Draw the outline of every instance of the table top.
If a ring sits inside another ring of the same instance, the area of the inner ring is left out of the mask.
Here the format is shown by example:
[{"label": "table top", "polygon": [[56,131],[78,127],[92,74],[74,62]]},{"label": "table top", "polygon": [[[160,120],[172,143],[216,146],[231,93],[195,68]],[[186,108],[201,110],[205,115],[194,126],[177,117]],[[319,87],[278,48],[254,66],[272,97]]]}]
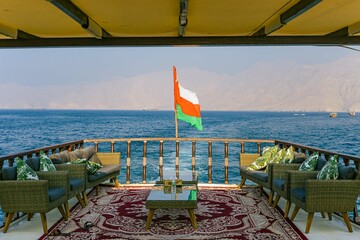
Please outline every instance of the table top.
[{"label": "table top", "polygon": [[176,192],[172,193],[166,190],[163,185],[155,185],[151,191],[146,201],[146,209],[152,208],[156,208],[154,209],[161,208],[197,208],[197,190],[196,185],[183,185],[182,189],[178,188]]}]

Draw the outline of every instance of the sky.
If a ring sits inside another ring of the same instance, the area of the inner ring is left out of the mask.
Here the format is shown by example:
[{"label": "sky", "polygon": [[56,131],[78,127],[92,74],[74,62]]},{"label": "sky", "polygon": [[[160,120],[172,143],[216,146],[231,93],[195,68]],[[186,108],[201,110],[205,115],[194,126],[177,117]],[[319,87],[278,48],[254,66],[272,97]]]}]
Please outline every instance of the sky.
[{"label": "sky", "polygon": [[[241,46],[237,47],[135,47],[65,48],[0,49],[0,86],[4,91],[10,86],[22,89],[29,94],[36,93],[31,97],[37,99],[36,103],[26,104],[27,99],[20,101],[24,92],[19,91],[16,98],[10,97],[1,99],[0,108],[26,108],[30,107],[61,108],[82,108],[82,103],[75,103],[71,105],[62,104],[58,100],[56,105],[49,106],[45,103],[51,101],[51,97],[42,98],[42,94],[37,94],[40,88],[42,92],[52,92],[54,88],[63,89],[68,89],[72,86],[91,86],[105,81],[116,80],[116,86],[121,86],[122,82],[136,81],[140,78],[144,81],[151,81],[150,76],[160,72],[164,73],[163,77],[168,76],[168,80],[172,82],[172,66],[177,66],[179,76],[187,76],[186,72],[190,69],[213,74],[219,79],[223,76],[235,76],[250,69],[259,64],[265,64],[273,65],[279,69],[290,64],[305,66],[320,65],[334,62],[340,59],[352,56],[360,56],[358,52],[340,47],[308,46]],[[191,81],[205,77],[201,75],[191,77]],[[107,104],[99,104],[97,108],[107,108]],[[223,81],[225,88],[231,82]],[[153,108],[150,105],[143,108]],[[190,89],[196,92],[198,89]],[[135,109],[140,106],[134,105]],[[103,101],[98,98],[98,102]]]}]

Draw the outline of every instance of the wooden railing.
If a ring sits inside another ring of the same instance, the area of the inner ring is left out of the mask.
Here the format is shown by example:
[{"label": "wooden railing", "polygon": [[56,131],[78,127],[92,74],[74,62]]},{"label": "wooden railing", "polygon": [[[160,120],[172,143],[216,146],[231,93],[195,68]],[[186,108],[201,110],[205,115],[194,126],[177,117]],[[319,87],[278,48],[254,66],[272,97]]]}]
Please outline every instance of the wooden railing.
[{"label": "wooden railing", "polygon": [[52,153],[52,154],[65,150],[71,151],[75,149],[76,148],[82,148],[84,140],[78,140],[76,141],[68,142],[61,144],[54,145],[46,147],[36,149],[22,152],[5,156],[1,156],[0,159],[0,170],[1,170],[4,163],[4,161],[8,160],[9,162],[9,166],[12,166],[16,157],[18,157],[22,159],[26,158],[30,158],[34,156],[39,156],[41,150],[47,154]]},{"label": "wooden railing", "polygon": [[95,151],[98,151],[99,145],[101,143],[108,143],[109,151],[113,152],[115,148],[115,143],[124,142],[127,144],[126,162],[126,183],[131,184],[130,168],[131,170],[131,143],[136,142],[143,142],[142,176],[142,183],[147,183],[147,178],[146,174],[147,170],[147,146],[148,142],[158,142],[159,146],[159,151],[158,155],[159,161],[159,176],[163,178],[163,146],[164,142],[175,142],[175,170],[179,172],[180,162],[179,154],[180,152],[180,142],[191,142],[191,152],[192,158],[191,167],[193,171],[196,169],[196,142],[207,142],[208,154],[207,158],[208,162],[207,164],[208,168],[208,183],[213,183],[213,161],[212,157],[213,145],[214,142],[220,142],[224,144],[224,183],[229,184],[229,170],[228,168],[229,164],[228,160],[229,152],[229,143],[240,143],[239,153],[245,153],[245,144],[252,143],[257,145],[257,153],[260,153],[261,147],[263,143],[274,144],[274,140],[245,139],[235,139],[213,138],[118,138],[116,139],[85,139],[83,143],[94,143],[95,147]]},{"label": "wooden railing", "polygon": [[310,155],[314,152],[318,152],[320,156],[321,154],[327,160],[329,160],[331,156],[335,155],[339,155],[339,159],[343,161],[345,165],[349,165],[352,164],[357,167],[356,168],[359,172],[360,170],[360,157],[358,156],[354,156],[340,153],[326,150],[318,148],[311,147],[290,142],[278,140],[275,140],[275,144],[280,144],[278,145],[282,148],[286,148],[292,145],[297,152],[302,152],[308,155]]}]

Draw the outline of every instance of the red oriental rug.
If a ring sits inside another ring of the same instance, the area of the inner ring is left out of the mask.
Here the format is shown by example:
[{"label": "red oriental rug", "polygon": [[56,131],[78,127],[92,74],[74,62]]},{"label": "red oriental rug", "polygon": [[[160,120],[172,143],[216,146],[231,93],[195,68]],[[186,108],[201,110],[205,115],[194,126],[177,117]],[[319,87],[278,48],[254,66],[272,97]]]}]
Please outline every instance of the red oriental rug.
[{"label": "red oriental rug", "polygon": [[99,196],[95,196],[94,192],[90,192],[88,206],[83,209],[80,205],[76,205],[71,212],[71,217],[69,221],[61,220],[51,228],[48,235],[44,235],[39,239],[270,239],[284,240],[307,239],[289,220],[283,218],[282,210],[269,206],[265,196],[259,196],[257,188],[237,189],[211,188],[200,188],[198,196],[198,207],[195,211],[199,229],[194,230],[186,210],[172,209],[157,209],[151,224],[151,228],[147,231],[145,227],[148,211],[145,207],[145,202],[150,190],[149,188],[123,188],[119,189],[101,186]]}]

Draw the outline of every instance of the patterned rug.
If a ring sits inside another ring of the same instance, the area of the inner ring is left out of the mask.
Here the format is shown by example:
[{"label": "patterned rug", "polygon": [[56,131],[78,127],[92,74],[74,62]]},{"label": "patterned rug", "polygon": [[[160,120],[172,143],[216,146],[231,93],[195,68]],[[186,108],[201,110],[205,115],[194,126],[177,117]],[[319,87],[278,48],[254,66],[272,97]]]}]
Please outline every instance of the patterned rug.
[{"label": "patterned rug", "polygon": [[145,227],[148,211],[145,207],[145,202],[150,190],[149,188],[138,188],[134,187],[117,189],[101,186],[99,196],[95,196],[94,192],[89,193],[89,205],[83,209],[78,205],[71,210],[71,217],[69,221],[62,220],[51,227],[48,235],[44,235],[39,239],[270,239],[294,239],[307,239],[290,221],[283,218],[281,210],[269,206],[264,195],[260,197],[256,188],[241,189],[207,188],[200,188],[198,196],[198,207],[195,211],[199,229],[194,230],[186,210],[172,209],[157,209],[151,224],[151,228],[147,231]]}]

